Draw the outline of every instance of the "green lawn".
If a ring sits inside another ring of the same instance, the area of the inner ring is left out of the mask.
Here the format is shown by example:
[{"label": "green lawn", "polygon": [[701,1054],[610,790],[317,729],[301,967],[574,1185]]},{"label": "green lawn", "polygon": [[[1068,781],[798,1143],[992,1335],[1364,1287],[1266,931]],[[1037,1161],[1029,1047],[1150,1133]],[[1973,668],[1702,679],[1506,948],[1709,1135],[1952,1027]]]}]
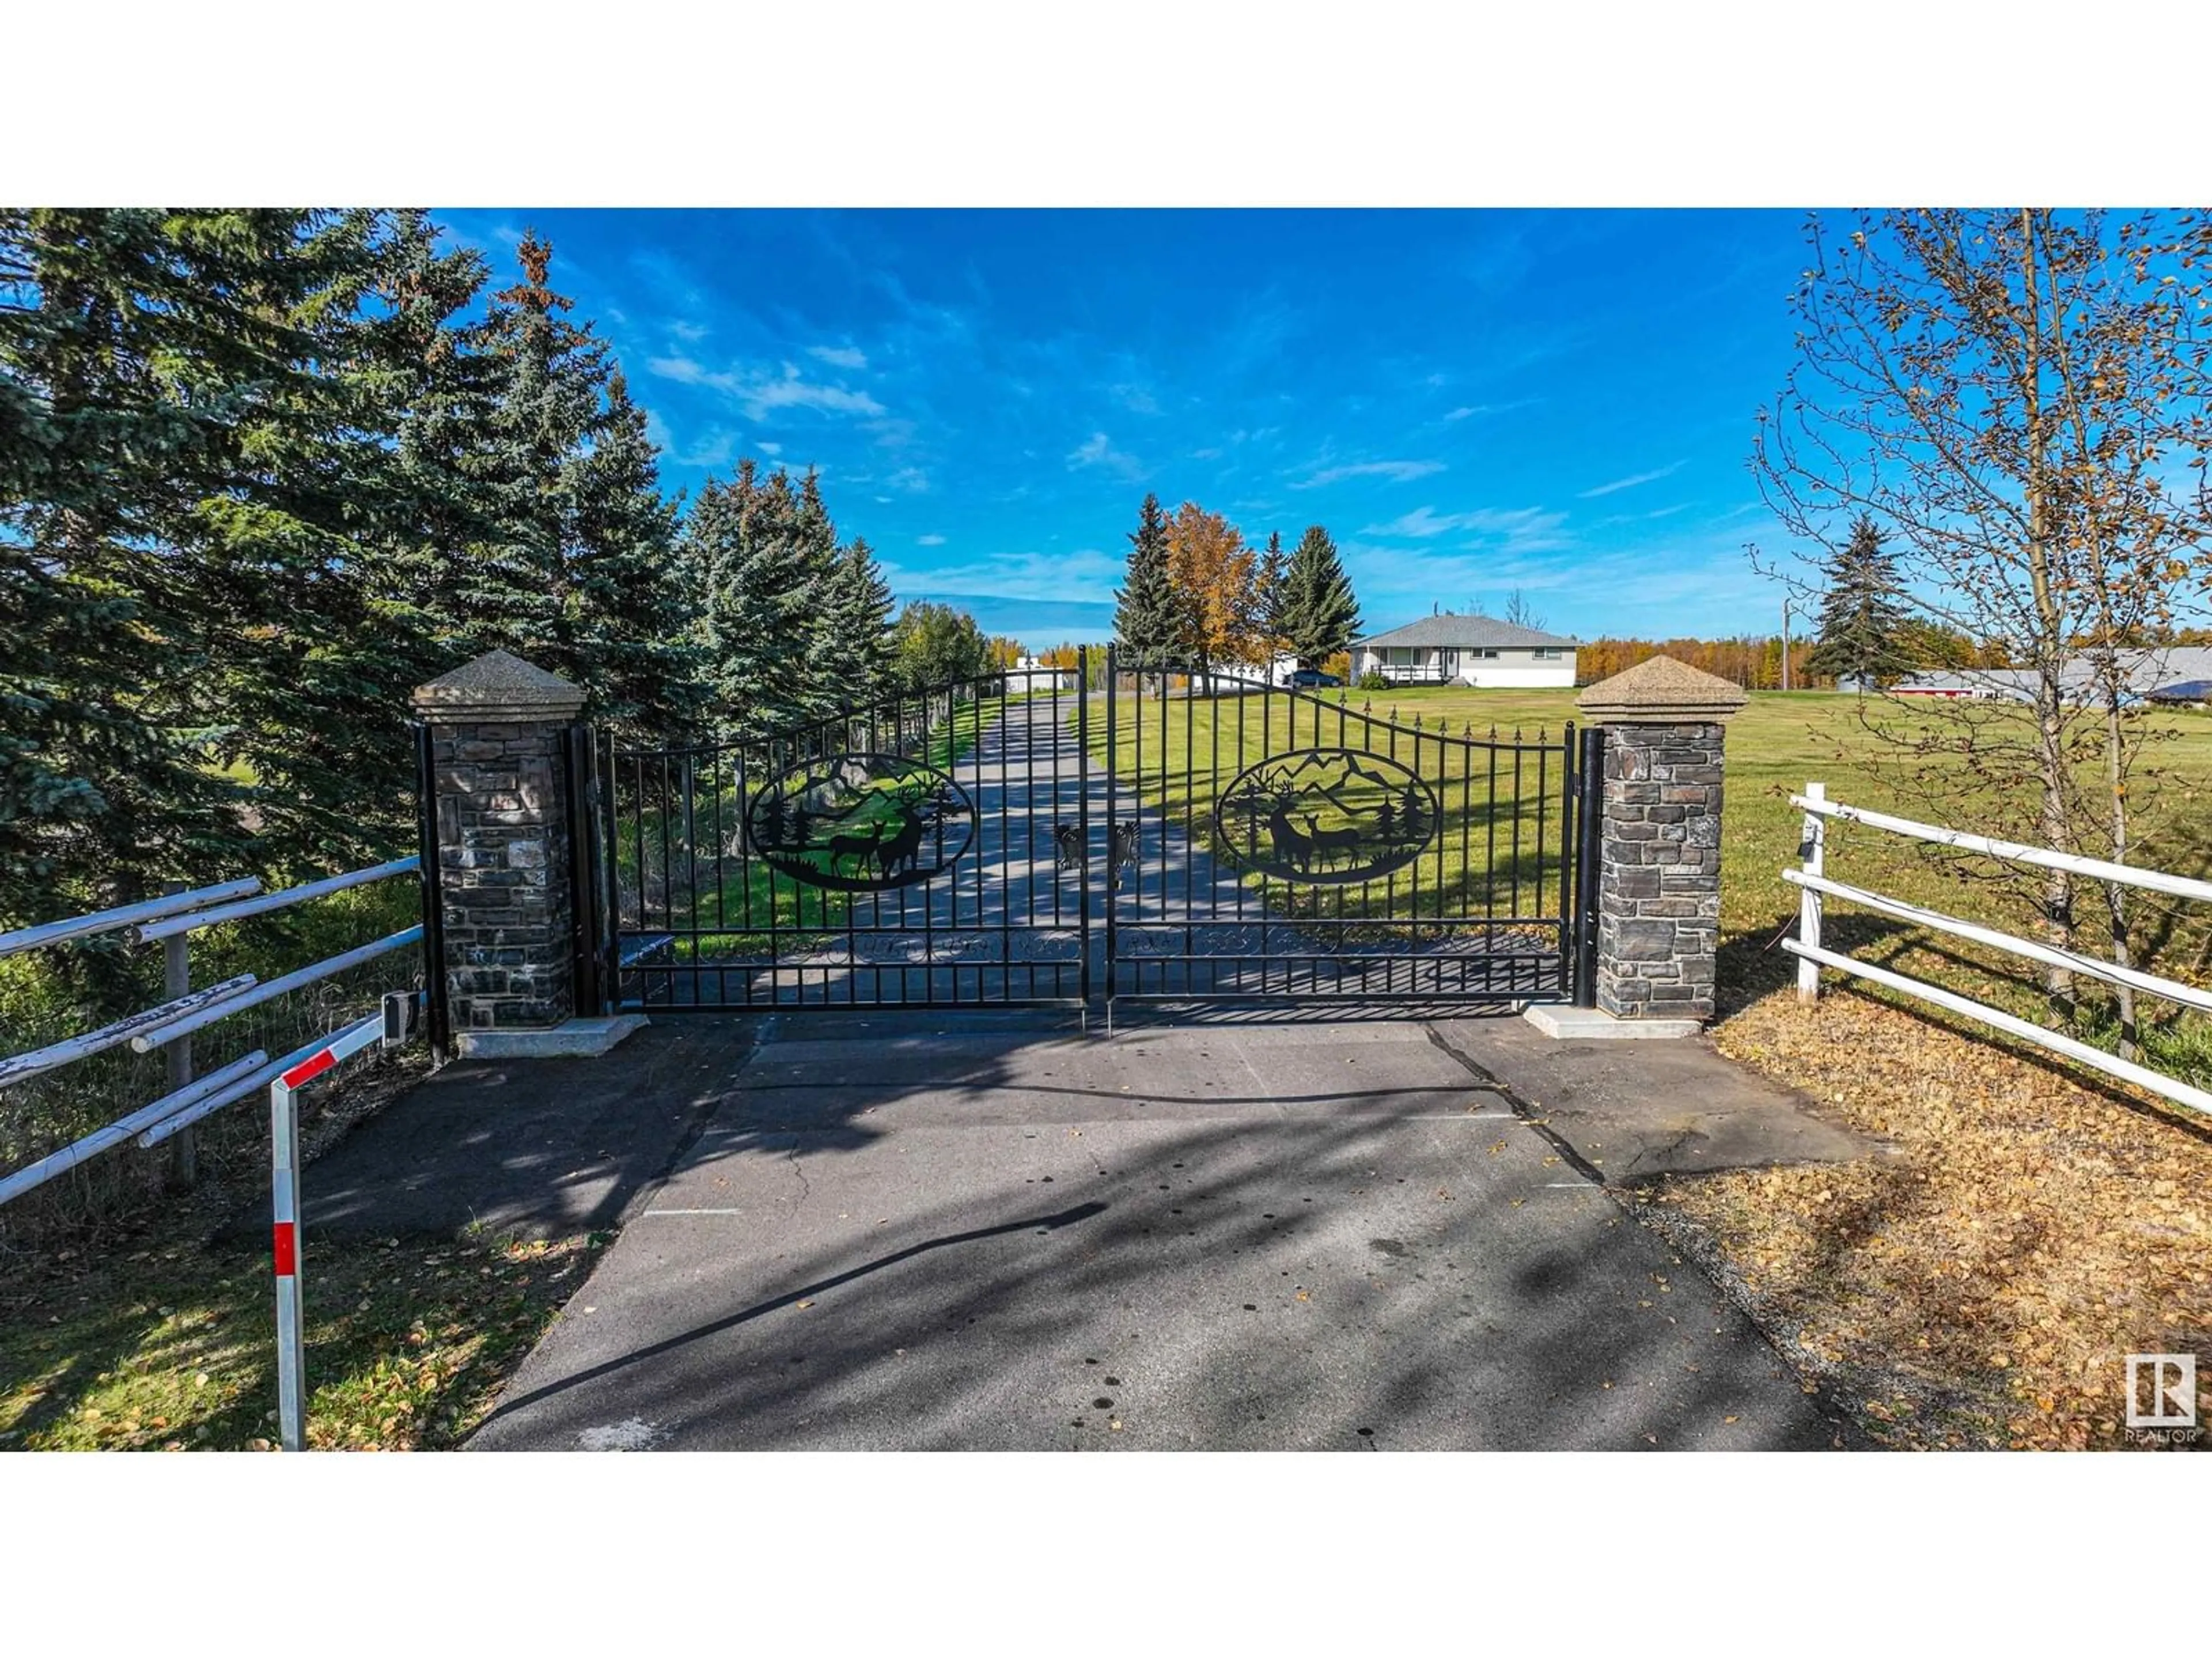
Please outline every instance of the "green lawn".
[{"label": "green lawn", "polygon": [[[0,1449],[269,1449],[276,1437],[274,1298],[266,1251],[202,1243],[171,1226],[129,1248],[112,1238],[84,1249],[61,1249],[27,1264],[0,1295]],[[434,1449],[455,1446],[483,1419],[505,1377],[550,1325],[560,1305],[588,1273],[603,1237],[550,1242],[350,1240],[310,1243],[307,1258],[307,1441],[313,1449]]]},{"label": "green lawn", "polygon": [[[1818,780],[1832,798],[1928,821],[1930,809],[1904,796],[1871,765],[1879,747],[1859,726],[1860,699],[1844,693],[1758,693],[1729,725],[1723,834],[1722,970],[1723,996],[1732,1006],[1794,978],[1796,960],[1771,944],[1797,913],[1799,891],[1779,878],[1782,867],[1796,865],[1803,818],[1788,798]],[[1395,714],[1401,756],[1411,756],[1414,730],[1554,739],[1577,714],[1574,692],[1420,689],[1298,699],[1298,744],[1359,743],[1363,707],[1380,722]],[[1144,799],[1180,823],[1207,824],[1213,801],[1215,744],[1233,758],[1240,731],[1248,757],[1283,750],[1285,697],[1167,701],[1164,751],[1159,702],[1142,702]],[[1861,826],[1831,822],[1826,864],[1831,878],[2021,933],[2029,929],[2017,897],[1981,877],[1994,867]],[[2192,876],[2212,874],[2212,716],[2183,713],[2154,717],[2172,736],[2156,747],[2160,779],[2136,796],[2136,863]],[[1951,983],[1981,999],[2039,1018],[2045,1003],[2033,964],[1830,902],[1826,937],[1831,945],[1917,977]],[[2212,959],[2212,906],[2168,904],[2135,896],[2137,963],[2188,983],[2206,984]],[[2212,1079],[2212,1022],[2178,1018],[2171,1005],[2145,1001],[2141,1014],[2161,1023],[2145,1037],[2154,1060],[2183,1074]],[[1499,878],[1478,832],[1469,857],[1462,855],[1450,800],[1443,842],[1423,858],[1425,870],[1441,863],[1446,894]],[[2102,902],[2087,890],[2076,898],[2077,950],[2099,952]],[[2084,983],[2086,1026],[2108,1037],[2114,1021],[2097,986]],[[1125,718],[1115,762],[1127,776],[1136,758],[1136,733]],[[1487,797],[1480,780],[1462,809],[1480,824]],[[1952,827],[1975,830],[1969,799],[1954,816]],[[1107,757],[1103,720],[1092,720],[1094,754]],[[1556,874],[1524,848],[1520,867]],[[1226,760],[1217,775],[1225,788],[1238,769]],[[1196,753],[1187,787],[1183,763],[1194,739]],[[1368,742],[1386,746],[1391,737],[1378,725]]]}]

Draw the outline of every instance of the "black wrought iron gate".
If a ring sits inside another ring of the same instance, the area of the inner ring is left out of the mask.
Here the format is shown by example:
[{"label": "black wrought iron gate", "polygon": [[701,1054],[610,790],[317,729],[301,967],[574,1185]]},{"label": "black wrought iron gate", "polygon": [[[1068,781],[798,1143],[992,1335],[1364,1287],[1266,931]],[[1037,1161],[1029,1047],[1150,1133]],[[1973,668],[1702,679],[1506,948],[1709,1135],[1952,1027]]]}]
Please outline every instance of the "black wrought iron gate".
[{"label": "black wrought iron gate", "polygon": [[647,750],[596,744],[586,764],[599,819],[580,955],[610,1008],[716,1011],[782,1007],[1095,1006],[1099,1000],[1318,1001],[1493,1006],[1568,998],[1577,988],[1580,807],[1576,734],[1480,734],[1419,712],[1401,720],[1355,691],[1294,690],[1200,667],[1126,670],[1111,651],[1063,670],[995,675],[791,724],[770,738]]}]

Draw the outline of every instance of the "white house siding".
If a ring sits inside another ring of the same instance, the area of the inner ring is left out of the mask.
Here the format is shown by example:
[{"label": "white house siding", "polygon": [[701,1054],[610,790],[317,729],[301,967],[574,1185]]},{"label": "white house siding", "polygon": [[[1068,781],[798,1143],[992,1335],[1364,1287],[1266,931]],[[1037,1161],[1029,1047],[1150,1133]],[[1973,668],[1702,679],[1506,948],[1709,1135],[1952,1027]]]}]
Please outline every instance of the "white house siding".
[{"label": "white house siding", "polygon": [[1531,653],[1501,651],[1499,658],[1463,664],[1463,677],[1469,684],[1481,688],[1528,688],[1572,689],[1576,684],[1575,653],[1563,650],[1558,660],[1535,660]]},{"label": "white house siding", "polygon": [[1572,689],[1576,683],[1575,651],[1559,647],[1553,656],[1539,657],[1534,648],[1498,647],[1489,655],[1472,647],[1361,647],[1354,672],[1376,672],[1408,684],[1457,684],[1490,689]]}]

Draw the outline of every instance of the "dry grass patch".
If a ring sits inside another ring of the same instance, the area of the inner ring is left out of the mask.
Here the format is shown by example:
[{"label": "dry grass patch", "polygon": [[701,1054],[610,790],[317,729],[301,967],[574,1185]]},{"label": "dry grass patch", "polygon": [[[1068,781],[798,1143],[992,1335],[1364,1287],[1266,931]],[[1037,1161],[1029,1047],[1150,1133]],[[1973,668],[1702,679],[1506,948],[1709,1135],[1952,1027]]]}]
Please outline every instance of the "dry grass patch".
[{"label": "dry grass patch", "polygon": [[1814,1097],[1849,1126],[1891,1142],[1899,1156],[1848,1167],[1799,1167],[1680,1180],[1647,1196],[1651,1218],[1739,1289],[1753,1315],[1808,1371],[1824,1376],[1876,1441],[1896,1446],[2112,1447],[2125,1444],[2124,1356],[2130,1352],[2196,1352],[2201,1388],[2212,1393],[2212,1126],[2147,1098],[2134,1100],[1933,1017],[1845,989],[1803,1009],[1789,991],[1765,997],[1716,1030],[1717,1045],[1731,1057]]}]

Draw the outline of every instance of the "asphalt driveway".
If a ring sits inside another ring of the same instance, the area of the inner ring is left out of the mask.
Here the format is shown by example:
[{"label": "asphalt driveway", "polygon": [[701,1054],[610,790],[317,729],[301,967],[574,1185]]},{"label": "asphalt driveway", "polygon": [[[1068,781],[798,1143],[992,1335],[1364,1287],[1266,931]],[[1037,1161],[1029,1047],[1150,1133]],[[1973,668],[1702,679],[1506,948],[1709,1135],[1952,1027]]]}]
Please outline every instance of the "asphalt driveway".
[{"label": "asphalt driveway", "polygon": [[1518,1022],[1176,1021],[1100,1036],[1019,1015],[781,1016],[758,1021],[702,1073],[696,1033],[660,1025],[593,1066],[652,1070],[660,1048],[689,1053],[684,1085],[698,1119],[665,1179],[639,1188],[617,1240],[472,1441],[475,1449],[1825,1449],[1838,1435],[1757,1331],[1486,1080],[1485,1031],[1519,1042]]}]

